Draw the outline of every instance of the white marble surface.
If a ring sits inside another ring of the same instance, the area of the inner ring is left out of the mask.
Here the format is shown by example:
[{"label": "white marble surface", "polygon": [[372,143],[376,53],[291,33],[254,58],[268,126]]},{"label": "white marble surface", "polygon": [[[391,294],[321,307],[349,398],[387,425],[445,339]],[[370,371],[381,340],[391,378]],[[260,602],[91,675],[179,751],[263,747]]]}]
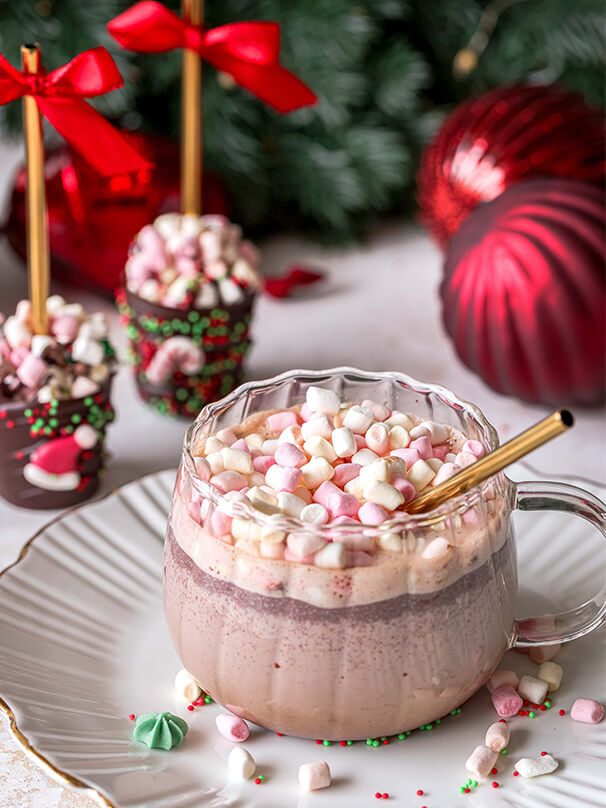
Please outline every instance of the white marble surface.
[{"label": "white marble surface", "polygon": [[[392,221],[378,228],[365,244],[347,249],[330,250],[294,237],[275,237],[263,245],[265,270],[269,274],[281,273],[292,261],[320,266],[329,274],[326,283],[312,288],[304,297],[283,301],[263,297],[258,303],[254,325],[255,343],[248,361],[248,378],[262,378],[292,367],[319,369],[345,363],[369,370],[397,369],[423,380],[438,382],[479,405],[505,440],[547,414],[547,408],[530,406],[495,393],[460,363],[441,325],[438,292],[442,258],[423,230],[409,223]],[[119,417],[109,432],[108,448],[112,454],[100,495],[142,474],[177,464],[185,423],[169,420],[144,407],[136,398],[134,385],[125,366],[117,375],[114,401]],[[606,423],[603,410],[578,410],[575,429],[534,453],[531,463],[546,473],[559,472],[602,481],[606,476]],[[0,719],[0,808],[46,808],[90,804],[79,796],[75,802],[19,757]],[[53,516],[55,512],[31,512],[0,502],[0,569],[13,561],[26,540]],[[0,309],[9,313],[19,299],[26,295],[26,277],[21,264],[4,241],[0,243]],[[107,311],[115,344],[122,350],[125,342],[112,303],[54,284],[53,291],[83,302],[87,308]],[[0,198],[4,199],[18,150],[0,148]]]}]

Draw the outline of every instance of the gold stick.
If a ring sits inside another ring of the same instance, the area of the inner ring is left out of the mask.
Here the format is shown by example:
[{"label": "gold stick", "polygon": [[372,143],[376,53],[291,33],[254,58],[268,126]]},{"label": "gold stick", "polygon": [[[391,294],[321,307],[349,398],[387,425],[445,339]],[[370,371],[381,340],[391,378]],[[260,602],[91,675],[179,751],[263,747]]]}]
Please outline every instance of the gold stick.
[{"label": "gold stick", "polygon": [[[199,215],[201,211],[202,132],[201,83],[201,57],[195,52],[184,47],[182,59],[181,135],[181,212]],[[185,20],[194,25],[201,25],[203,16],[203,0],[182,0],[182,14]]]},{"label": "gold stick", "polygon": [[488,478],[571,427],[574,422],[572,414],[566,410],[558,410],[471,465],[465,468],[449,479],[413,500],[405,509],[410,513],[422,513],[434,509],[450,498],[469,491]]},{"label": "gold stick", "polygon": [[[34,97],[26,95],[23,99],[23,113],[25,137],[27,174],[26,183],[27,256],[29,283],[29,295],[31,303],[33,331],[37,334],[47,334],[46,304],[49,288],[49,249],[47,223],[47,214],[44,177],[44,156],[43,135],[40,113]],[[28,74],[35,74],[39,72],[41,64],[39,44],[28,44],[21,47],[22,67]]]}]

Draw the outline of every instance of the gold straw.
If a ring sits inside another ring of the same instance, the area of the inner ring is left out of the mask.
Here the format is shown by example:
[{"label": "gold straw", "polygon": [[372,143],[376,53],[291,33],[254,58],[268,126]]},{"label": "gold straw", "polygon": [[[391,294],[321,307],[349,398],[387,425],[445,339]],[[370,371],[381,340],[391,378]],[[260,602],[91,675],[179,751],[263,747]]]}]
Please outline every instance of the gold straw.
[{"label": "gold straw", "polygon": [[[27,174],[26,186],[27,254],[29,285],[29,295],[31,303],[33,332],[37,334],[47,334],[46,304],[49,288],[49,251],[46,202],[44,178],[44,156],[43,137],[40,113],[35,100],[32,96],[24,95],[23,100],[23,113],[25,137]],[[41,64],[39,44],[29,44],[21,46],[22,67],[28,74],[35,74],[39,72]]]},{"label": "gold straw", "polygon": [[[201,214],[202,130],[201,85],[201,57],[194,51],[184,48],[182,59],[181,135],[181,204],[182,214]],[[192,25],[201,25],[203,16],[203,0],[182,0],[182,17]]]},{"label": "gold straw", "polygon": [[572,414],[566,410],[558,410],[500,447],[459,472],[454,476],[413,500],[405,509],[410,513],[422,513],[432,510],[451,498],[471,490],[485,480],[571,427],[574,422]]}]

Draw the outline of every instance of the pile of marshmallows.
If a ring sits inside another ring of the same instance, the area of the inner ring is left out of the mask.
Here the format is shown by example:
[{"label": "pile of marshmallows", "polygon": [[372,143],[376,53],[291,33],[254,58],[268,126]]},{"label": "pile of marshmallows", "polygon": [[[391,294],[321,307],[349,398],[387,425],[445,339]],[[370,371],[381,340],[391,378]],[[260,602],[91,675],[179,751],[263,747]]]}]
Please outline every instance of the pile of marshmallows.
[{"label": "pile of marshmallows", "polygon": [[[412,417],[370,400],[343,405],[334,391],[311,386],[299,413],[289,409],[267,415],[265,426],[275,438],[267,439],[257,432],[238,439],[231,429],[223,429],[207,439],[195,462],[199,475],[231,499],[247,499],[254,508],[267,516],[264,526],[250,519],[232,518],[217,509],[205,523],[212,534],[255,555],[329,568],[371,565],[376,549],[400,552],[405,548],[399,532],[356,531],[335,531],[329,542],[312,528],[327,524],[377,527],[395,516],[397,510],[430,485],[438,485],[485,454],[482,443],[469,439],[458,452],[451,452],[449,427],[432,421],[416,422]],[[298,518],[310,528],[288,532],[271,525],[272,518],[280,519],[283,515]],[[423,549],[423,557],[436,558],[447,552],[449,545],[444,537],[436,537]],[[189,512],[199,522],[201,518],[200,501],[195,493]]]},{"label": "pile of marshmallows", "polygon": [[68,304],[61,296],[55,295],[47,298],[49,333],[44,335],[33,334],[31,307],[29,300],[22,300],[17,305],[15,315],[8,317],[0,326],[0,377],[1,391],[4,397],[30,401],[36,398],[40,403],[88,396],[97,393],[110,372],[111,359],[106,352],[107,325],[103,315],[99,312],[87,315],[79,303]]},{"label": "pile of marshmallows", "polygon": [[251,242],[242,239],[241,228],[222,216],[168,213],[160,216],[153,223],[142,228],[131,245],[130,254],[125,269],[127,289],[149,302],[180,309],[213,307],[219,304],[235,304],[244,300],[247,289],[257,289],[261,282],[258,274],[259,254]]}]

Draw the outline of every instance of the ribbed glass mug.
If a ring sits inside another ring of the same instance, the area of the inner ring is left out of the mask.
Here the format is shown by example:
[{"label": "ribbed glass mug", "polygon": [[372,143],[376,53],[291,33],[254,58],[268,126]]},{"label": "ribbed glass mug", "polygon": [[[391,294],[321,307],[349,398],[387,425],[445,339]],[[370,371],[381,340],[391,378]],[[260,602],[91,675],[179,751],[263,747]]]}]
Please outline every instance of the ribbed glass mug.
[{"label": "ribbed glass mug", "polygon": [[[514,510],[564,510],[590,520],[606,537],[605,506],[591,494],[575,487],[555,482],[513,483],[502,473],[429,513],[402,516],[376,528],[349,525],[312,527],[295,518],[271,516],[274,529],[317,531],[325,538],[335,539],[337,531],[350,542],[387,531],[400,541],[389,540],[398,550],[378,551],[374,565],[335,570],[252,555],[249,544],[213,536],[210,526],[216,512],[263,525],[271,518],[241,501],[231,500],[197,475],[195,461],[196,445],[209,435],[259,412],[303,403],[309,385],[329,386],[346,402],[374,399],[395,409],[450,425],[494,451],[498,436],[479,409],[440,386],[422,383],[400,373],[369,373],[347,367],[323,371],[292,371],[264,381],[244,384],[227,397],[204,408],[185,436],[182,460],[173,496],[165,549],[164,606],[172,639],[184,666],[216,701],[248,720],[286,734],[325,739],[359,739],[388,735],[423,725],[445,715],[469,698],[490,676],[507,648],[564,642],[582,636],[605,621],[605,591],[581,607],[548,618],[515,621],[513,604],[517,586],[516,554],[511,515]],[[422,550],[439,535],[447,538],[448,553],[430,558]]]}]

